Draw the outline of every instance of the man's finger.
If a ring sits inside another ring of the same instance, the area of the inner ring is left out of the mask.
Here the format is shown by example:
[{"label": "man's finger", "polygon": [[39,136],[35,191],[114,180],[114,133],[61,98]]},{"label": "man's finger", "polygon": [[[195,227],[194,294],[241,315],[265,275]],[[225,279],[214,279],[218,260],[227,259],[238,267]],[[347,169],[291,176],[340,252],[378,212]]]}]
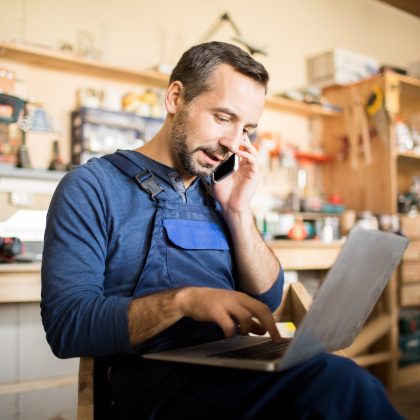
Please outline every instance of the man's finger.
[{"label": "man's finger", "polygon": [[281,342],[281,337],[275,324],[273,316],[268,307],[255,299],[249,297],[245,295],[244,296],[250,299],[244,299],[244,304],[247,308],[252,314],[261,324],[269,333],[273,341],[277,342]]},{"label": "man's finger", "polygon": [[242,306],[238,305],[235,305],[230,308],[229,312],[236,322],[239,328],[239,332],[242,334],[246,334],[251,330],[253,323],[252,319],[252,315],[249,310]]},{"label": "man's finger", "polygon": [[250,330],[251,333],[259,335],[264,335],[267,331],[258,321],[253,319],[252,322],[252,324]]}]

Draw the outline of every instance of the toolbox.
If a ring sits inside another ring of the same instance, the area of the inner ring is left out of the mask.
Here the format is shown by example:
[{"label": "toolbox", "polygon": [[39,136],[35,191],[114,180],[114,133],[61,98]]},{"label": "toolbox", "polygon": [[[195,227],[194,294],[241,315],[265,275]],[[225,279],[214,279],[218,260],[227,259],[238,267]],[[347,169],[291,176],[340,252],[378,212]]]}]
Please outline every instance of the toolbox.
[{"label": "toolbox", "polygon": [[420,309],[415,309],[407,310],[409,309],[404,309],[400,311],[399,320],[399,330],[401,335],[409,334],[415,333],[417,330],[420,334]]},{"label": "toolbox", "polygon": [[412,363],[420,363],[420,331],[417,331],[416,333],[400,335],[399,342],[399,346],[401,354],[400,357],[400,366],[405,366]]}]

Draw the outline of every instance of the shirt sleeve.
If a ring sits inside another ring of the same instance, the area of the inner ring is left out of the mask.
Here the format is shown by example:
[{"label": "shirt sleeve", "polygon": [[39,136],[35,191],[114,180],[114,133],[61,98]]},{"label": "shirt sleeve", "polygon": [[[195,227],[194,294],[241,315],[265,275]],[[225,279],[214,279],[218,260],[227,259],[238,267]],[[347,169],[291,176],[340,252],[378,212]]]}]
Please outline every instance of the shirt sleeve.
[{"label": "shirt sleeve", "polygon": [[48,341],[55,355],[61,358],[129,353],[133,351],[130,345],[128,327],[128,306],[131,298],[123,296],[104,296],[104,278],[108,237],[106,222],[106,203],[99,182],[90,170],[85,167],[78,167],[64,177],[55,191],[48,211],[41,274],[42,283],[41,304],[42,319]]},{"label": "shirt sleeve", "polygon": [[264,303],[270,308],[272,312],[279,307],[282,298],[284,282],[284,273],[282,268],[280,266],[280,271],[278,277],[269,290],[259,295],[253,295],[253,297],[259,300]]}]

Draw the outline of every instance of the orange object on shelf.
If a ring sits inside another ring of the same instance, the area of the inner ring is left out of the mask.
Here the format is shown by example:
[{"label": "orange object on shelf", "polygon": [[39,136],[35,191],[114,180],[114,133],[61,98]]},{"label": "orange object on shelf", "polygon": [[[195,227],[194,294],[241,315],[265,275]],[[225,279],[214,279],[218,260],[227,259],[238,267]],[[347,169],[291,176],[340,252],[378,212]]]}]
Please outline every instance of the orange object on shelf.
[{"label": "orange object on shelf", "polygon": [[289,239],[298,240],[302,240],[307,238],[308,234],[306,228],[302,219],[297,219],[292,227],[289,231],[287,235]]},{"label": "orange object on shelf", "polygon": [[312,163],[324,163],[329,162],[334,160],[334,156],[323,153],[310,152],[296,151],[295,154],[295,158],[300,161],[304,161]]}]

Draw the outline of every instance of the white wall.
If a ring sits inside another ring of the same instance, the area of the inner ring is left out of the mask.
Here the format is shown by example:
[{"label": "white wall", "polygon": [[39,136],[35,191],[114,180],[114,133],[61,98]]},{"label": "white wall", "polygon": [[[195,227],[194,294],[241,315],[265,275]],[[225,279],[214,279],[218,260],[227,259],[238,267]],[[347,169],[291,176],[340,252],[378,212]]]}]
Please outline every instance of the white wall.
[{"label": "white wall", "polygon": [[[266,65],[272,76],[270,88],[272,94],[288,88],[303,87],[306,83],[306,57],[336,47],[340,47],[375,56],[383,63],[404,66],[411,62],[420,60],[420,19],[375,0],[194,0],[117,0],[0,0],[0,40],[24,39],[28,42],[57,48],[64,40],[77,47],[77,35],[81,30],[90,33],[103,53],[103,60],[118,66],[145,69],[163,63],[175,64],[182,52],[194,43],[198,43],[223,12],[229,12],[245,38],[258,46],[267,47],[268,56],[255,56]],[[0,65],[14,70],[20,81],[15,92],[25,97],[31,97],[44,104],[60,131],[61,151],[66,162],[70,157],[69,114],[76,106],[75,93],[79,87],[89,87],[115,91],[121,95],[139,88],[135,85],[39,68],[29,68],[23,64],[4,60],[0,59]],[[271,130],[284,142],[292,143],[305,150],[313,145],[314,136],[307,119],[291,115],[265,110],[260,123],[260,131]],[[31,133],[28,137],[28,148],[33,161],[40,160],[48,161],[51,153],[51,141],[58,136],[35,137]],[[292,186],[284,173],[277,182],[270,173],[268,179],[279,196],[285,195]],[[212,39],[230,41],[235,32],[226,23]],[[311,176],[314,184],[318,184],[317,179]]]},{"label": "white wall", "polygon": [[[305,57],[328,49],[335,46],[373,55],[385,63],[405,65],[420,58],[420,19],[374,0],[212,0],[153,0],[0,0],[0,39],[9,40],[17,38],[48,45],[56,46],[64,40],[75,43],[77,31],[83,30],[91,33],[104,53],[104,60],[121,65],[143,69],[164,61],[173,63],[186,48],[200,40],[222,12],[228,11],[245,37],[255,44],[268,47],[269,57],[259,57],[272,73],[272,91],[301,86],[306,82]],[[228,41],[233,34],[232,29],[226,26],[216,35],[219,39]]]}]

